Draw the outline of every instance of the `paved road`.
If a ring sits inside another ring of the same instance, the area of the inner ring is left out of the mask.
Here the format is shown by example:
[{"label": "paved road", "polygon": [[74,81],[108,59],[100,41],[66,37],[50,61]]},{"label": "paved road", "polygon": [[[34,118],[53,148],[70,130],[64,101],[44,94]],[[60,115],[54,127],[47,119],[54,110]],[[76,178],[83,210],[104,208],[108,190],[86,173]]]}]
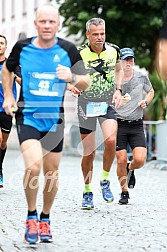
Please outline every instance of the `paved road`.
[{"label": "paved road", "polygon": [[[82,197],[83,183],[80,167],[80,157],[63,156],[60,168],[60,184],[57,198],[52,209],[51,218],[51,222],[54,238],[53,244],[39,244],[34,247],[27,245],[23,243],[24,227],[24,223],[26,216],[26,204],[22,187],[23,163],[19,150],[8,150],[5,161],[5,169],[4,173],[5,179],[5,188],[0,191],[0,251],[9,252],[32,252],[30,251],[49,252],[85,252],[89,251],[96,252],[146,252],[152,252],[167,251],[167,203],[166,190],[167,172],[147,165],[142,169],[136,172],[137,182],[135,189],[130,189],[130,204],[122,206],[118,204],[120,190],[117,180],[114,163],[111,174],[111,184],[115,199],[113,203],[108,204],[103,201],[99,188],[99,181],[101,173],[101,160],[96,160],[94,172],[93,183],[95,210],[89,211],[84,211],[80,209]],[[38,197],[38,211],[41,212],[42,187],[41,185]],[[42,175],[40,181],[42,186]]]}]

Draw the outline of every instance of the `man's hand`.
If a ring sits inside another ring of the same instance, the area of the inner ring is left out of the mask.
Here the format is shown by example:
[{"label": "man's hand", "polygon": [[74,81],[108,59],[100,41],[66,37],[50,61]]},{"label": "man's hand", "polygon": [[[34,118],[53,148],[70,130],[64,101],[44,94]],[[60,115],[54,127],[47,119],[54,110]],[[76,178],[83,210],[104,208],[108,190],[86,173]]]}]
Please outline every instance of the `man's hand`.
[{"label": "man's hand", "polygon": [[77,88],[69,83],[67,85],[67,90],[71,91],[73,96],[78,95],[82,94],[81,93],[81,91]]},{"label": "man's hand", "polygon": [[15,112],[16,112],[18,108],[17,105],[17,104],[14,98],[13,94],[11,94],[5,97],[4,98],[3,107],[6,113],[7,114],[13,117]]},{"label": "man's hand", "polygon": [[131,96],[127,93],[125,95],[121,96],[120,106],[123,106],[124,105],[131,100]]},{"label": "man's hand", "polygon": [[116,90],[113,96],[112,103],[115,105],[115,109],[118,109],[121,105],[121,98],[122,96],[120,91],[118,90]]},{"label": "man's hand", "polygon": [[143,109],[147,108],[148,104],[145,100],[143,100],[139,102],[138,105]]},{"label": "man's hand", "polygon": [[72,73],[70,69],[71,68],[69,68],[65,66],[63,66],[59,64],[56,70],[56,74],[57,76],[60,80],[64,80],[66,82],[71,82],[72,78]]}]

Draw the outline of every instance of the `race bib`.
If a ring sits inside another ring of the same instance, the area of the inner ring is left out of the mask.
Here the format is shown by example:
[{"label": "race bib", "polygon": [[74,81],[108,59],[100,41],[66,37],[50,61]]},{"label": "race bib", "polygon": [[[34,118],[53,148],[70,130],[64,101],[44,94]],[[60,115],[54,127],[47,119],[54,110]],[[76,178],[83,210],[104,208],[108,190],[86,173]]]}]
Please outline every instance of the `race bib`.
[{"label": "race bib", "polygon": [[59,82],[59,81],[55,73],[43,73],[33,72],[28,74],[30,74],[29,87],[31,88],[29,89],[31,94],[39,96],[62,96],[64,89],[64,83]]},{"label": "race bib", "polygon": [[94,117],[102,115],[105,115],[107,113],[108,103],[104,102],[89,102],[86,107],[86,116],[89,117]]}]

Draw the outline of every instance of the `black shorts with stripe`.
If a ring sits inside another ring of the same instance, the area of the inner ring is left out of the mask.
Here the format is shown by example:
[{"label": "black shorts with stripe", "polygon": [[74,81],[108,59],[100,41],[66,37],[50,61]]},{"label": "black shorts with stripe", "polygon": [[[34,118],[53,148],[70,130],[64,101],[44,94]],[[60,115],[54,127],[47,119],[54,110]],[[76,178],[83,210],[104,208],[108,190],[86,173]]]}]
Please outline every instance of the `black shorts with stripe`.
[{"label": "black shorts with stripe", "polygon": [[5,112],[0,112],[0,127],[2,132],[8,134],[10,133],[12,126],[12,118],[11,116],[6,114]]}]

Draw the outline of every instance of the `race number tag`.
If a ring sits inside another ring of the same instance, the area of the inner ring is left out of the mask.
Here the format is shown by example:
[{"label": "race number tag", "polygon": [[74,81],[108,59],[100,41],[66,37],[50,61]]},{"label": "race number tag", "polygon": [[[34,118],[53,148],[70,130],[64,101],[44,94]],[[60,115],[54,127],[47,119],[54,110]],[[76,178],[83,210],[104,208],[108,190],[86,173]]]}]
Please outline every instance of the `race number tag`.
[{"label": "race number tag", "polygon": [[89,102],[87,105],[86,109],[86,113],[87,117],[94,117],[102,115],[105,115],[107,113],[108,103],[104,102]]},{"label": "race number tag", "polygon": [[59,81],[55,73],[44,73],[32,72],[34,73],[30,73],[30,79],[29,83],[30,91],[31,94],[39,96],[61,96],[61,94],[64,89],[64,87],[62,83],[60,82]]}]

